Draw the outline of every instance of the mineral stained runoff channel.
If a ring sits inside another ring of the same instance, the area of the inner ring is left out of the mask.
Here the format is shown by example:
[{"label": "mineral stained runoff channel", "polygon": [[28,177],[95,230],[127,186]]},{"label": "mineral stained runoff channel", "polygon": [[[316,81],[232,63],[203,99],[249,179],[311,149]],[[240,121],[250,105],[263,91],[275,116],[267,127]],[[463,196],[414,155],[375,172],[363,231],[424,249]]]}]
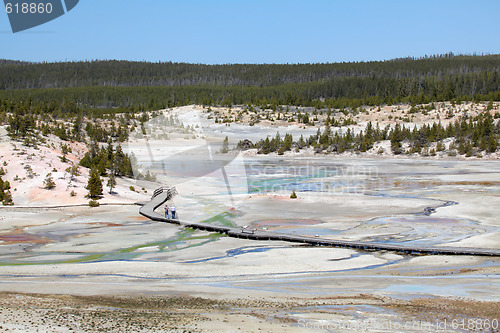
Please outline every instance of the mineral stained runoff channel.
[{"label": "mineral stained runoff channel", "polygon": [[400,253],[419,255],[454,255],[477,256],[489,256],[500,257],[500,249],[493,249],[457,247],[418,247],[412,246],[396,245],[368,242],[356,242],[326,239],[315,237],[308,237],[296,235],[292,235],[262,230],[222,226],[196,222],[187,222],[176,219],[168,219],[161,215],[155,212],[155,210],[173,197],[177,193],[175,188],[170,188],[162,187],[154,191],[151,201],[136,203],[141,206],[139,212],[140,214],[154,221],[176,224],[184,227],[212,232],[217,232],[231,237],[255,240],[276,241],[282,241],[320,246],[337,247],[358,249],[368,251],[390,251]]}]

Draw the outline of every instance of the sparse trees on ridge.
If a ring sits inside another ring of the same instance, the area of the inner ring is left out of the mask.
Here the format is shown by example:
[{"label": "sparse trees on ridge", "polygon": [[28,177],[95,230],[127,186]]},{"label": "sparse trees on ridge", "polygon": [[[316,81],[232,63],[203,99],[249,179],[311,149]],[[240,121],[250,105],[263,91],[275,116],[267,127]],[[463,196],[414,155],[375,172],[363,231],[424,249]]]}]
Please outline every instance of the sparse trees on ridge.
[{"label": "sparse trees on ridge", "polygon": [[[500,122],[494,122],[492,115],[488,112],[484,112],[476,117],[467,119],[463,117],[446,126],[439,122],[411,129],[398,123],[392,127],[388,125],[382,130],[378,124],[374,127],[370,121],[365,129],[356,134],[348,128],[343,135],[337,131],[333,131],[327,125],[322,133],[319,129],[317,133],[305,140],[302,135],[295,143],[289,134],[285,134],[285,140],[281,140],[279,133],[272,139],[267,137],[251,145],[261,154],[268,154],[276,151],[281,154],[295,147],[297,149],[312,147],[318,152],[324,151],[338,153],[342,153],[346,151],[363,152],[373,148],[374,144],[383,140],[390,140],[392,150],[394,154],[413,153],[421,153],[423,148],[429,147],[432,143],[436,145],[433,151],[445,151],[442,139],[451,138],[456,142],[458,153],[467,156],[482,152],[491,153],[497,151],[500,134]],[[410,148],[406,152],[403,148],[403,142],[407,143]],[[237,146],[242,146],[244,142],[240,142]]]}]

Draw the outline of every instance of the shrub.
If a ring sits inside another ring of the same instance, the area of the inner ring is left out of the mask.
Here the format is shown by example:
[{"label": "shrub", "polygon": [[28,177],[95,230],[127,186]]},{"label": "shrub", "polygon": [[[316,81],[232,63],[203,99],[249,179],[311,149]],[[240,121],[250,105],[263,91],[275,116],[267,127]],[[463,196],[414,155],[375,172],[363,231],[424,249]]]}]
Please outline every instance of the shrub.
[{"label": "shrub", "polygon": [[44,188],[48,190],[51,190],[55,188],[56,186],[55,182],[54,182],[52,177],[52,173],[49,172],[46,176],[46,177],[43,183],[44,183]]},{"label": "shrub", "polygon": [[38,176],[39,175],[35,173],[30,165],[25,165],[24,168],[26,171],[27,178],[32,179],[36,176]]},{"label": "shrub", "polygon": [[92,207],[99,207],[100,205],[98,201],[94,200],[90,200],[89,202],[89,206]]}]

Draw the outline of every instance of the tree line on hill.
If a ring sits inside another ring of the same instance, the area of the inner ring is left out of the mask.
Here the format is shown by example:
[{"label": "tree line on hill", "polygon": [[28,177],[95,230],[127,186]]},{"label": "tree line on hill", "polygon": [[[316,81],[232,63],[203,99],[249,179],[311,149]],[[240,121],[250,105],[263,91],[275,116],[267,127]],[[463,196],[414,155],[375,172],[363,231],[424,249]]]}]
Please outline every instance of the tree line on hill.
[{"label": "tree line on hill", "polygon": [[60,63],[0,63],[0,99],[9,100],[25,99],[29,96],[42,102],[63,104],[69,109],[76,106],[97,110],[102,109],[119,109],[123,111],[142,111],[189,104],[220,105],[290,105],[338,108],[401,103],[411,103],[420,104],[432,101],[457,100],[500,100],[500,55],[476,56],[454,56],[449,54],[444,56],[421,59],[402,59],[378,62],[278,65],[210,65],[175,63],[158,63],[115,61],[103,61]]},{"label": "tree line on hill", "polygon": [[134,87],[139,86],[197,86],[204,85],[227,86],[273,86],[285,84],[305,83],[349,77],[399,79],[418,78],[499,71],[499,55],[473,56],[455,55],[449,53],[443,55],[418,59],[406,58],[385,61],[300,64],[236,64],[214,65],[162,62],[104,61],[38,63],[0,60],[0,90],[21,89],[58,88],[96,86]]},{"label": "tree line on hill", "polygon": [[[236,147],[240,149],[256,148],[260,154],[276,153],[281,156],[287,151],[294,149],[298,151],[303,148],[313,147],[316,153],[343,153],[347,151],[358,153],[372,149],[375,143],[390,139],[392,153],[397,154],[407,153],[411,154],[416,153],[426,155],[434,155],[438,152],[448,150],[448,155],[453,156],[459,154],[468,157],[475,155],[480,156],[481,152],[492,153],[497,150],[500,131],[500,122],[495,122],[493,116],[487,111],[475,117],[462,117],[444,127],[441,122],[436,122],[431,125],[426,124],[420,127],[415,126],[411,128],[398,123],[393,127],[388,125],[382,129],[378,124],[374,126],[370,121],[364,130],[356,133],[349,128],[343,133],[339,131],[333,131],[328,123],[322,133],[319,128],[317,133],[306,138],[301,135],[298,140],[294,140],[291,134],[286,134],[283,139],[278,132],[275,137],[263,139],[253,144],[246,140],[240,141]],[[445,147],[443,140],[449,138],[454,138],[449,147]],[[402,149],[405,141],[409,144],[407,150]],[[494,117],[499,118],[500,113]],[[434,148],[429,147],[434,144]]]},{"label": "tree line on hill", "polygon": [[[112,113],[106,113],[106,110],[101,110],[93,113],[86,112],[86,109],[79,106],[68,108],[66,103],[59,104],[54,101],[48,103],[31,98],[26,99],[12,100],[0,100],[0,123],[6,123],[9,135],[13,138],[24,140],[29,140],[36,132],[44,135],[53,134],[66,141],[71,140],[85,143],[87,140],[91,142],[100,142],[105,143],[110,141],[121,142],[128,140],[129,128],[137,117],[131,113],[115,116],[116,110],[107,110]],[[111,125],[107,126],[102,124],[101,120],[107,120]],[[138,121],[145,121],[142,116]]]},{"label": "tree line on hill", "polygon": [[[49,104],[53,103],[61,105],[67,101],[73,101],[81,109],[87,110],[89,114],[124,113],[148,111],[192,104],[229,106],[240,105],[257,105],[273,109],[280,105],[290,105],[320,108],[355,108],[365,105],[371,106],[401,104],[423,104],[435,101],[455,101],[459,103],[463,101],[500,101],[500,72],[494,72],[461,76],[455,76],[438,79],[430,78],[420,84],[415,79],[408,83],[401,80],[345,78],[339,83],[324,82],[305,84],[289,84],[269,87],[203,86],[193,86],[171,87],[166,86],[150,87],[88,87],[53,89],[14,90],[0,91],[0,100],[8,101],[25,100],[29,98]],[[418,85],[426,86],[419,93]],[[60,112],[71,112],[61,108]]]}]

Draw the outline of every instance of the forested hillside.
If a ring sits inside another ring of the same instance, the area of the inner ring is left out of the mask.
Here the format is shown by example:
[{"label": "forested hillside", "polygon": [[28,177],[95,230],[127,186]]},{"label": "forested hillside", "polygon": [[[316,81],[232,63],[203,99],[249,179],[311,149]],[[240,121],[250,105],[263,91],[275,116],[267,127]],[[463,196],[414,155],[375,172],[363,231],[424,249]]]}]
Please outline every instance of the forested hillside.
[{"label": "forested hillside", "polygon": [[420,59],[402,59],[379,62],[277,65],[269,64],[261,65],[243,64],[221,65],[210,65],[179,63],[160,63],[117,61],[105,61],[50,63],[34,63],[7,61],[0,61],[0,89],[62,88],[100,85],[128,87],[133,86],[176,86],[199,85],[246,86],[272,86],[293,83],[305,83],[346,78],[418,79],[422,81],[427,78],[474,74],[500,71],[500,56],[455,56],[450,55]]},{"label": "forested hillside", "polygon": [[401,59],[379,62],[317,64],[250,65],[242,64],[220,65],[209,65],[178,63],[159,63],[115,61],[68,62],[64,63],[32,63],[1,60],[0,65],[0,98],[17,99],[31,96],[36,100],[64,102],[69,100],[86,107],[97,108],[132,107],[146,109],[194,103],[203,104],[287,104],[291,105],[343,107],[363,104],[375,105],[405,102],[424,103],[429,101],[487,99],[500,100],[500,55],[474,56],[456,56],[447,55],[417,59]]}]

